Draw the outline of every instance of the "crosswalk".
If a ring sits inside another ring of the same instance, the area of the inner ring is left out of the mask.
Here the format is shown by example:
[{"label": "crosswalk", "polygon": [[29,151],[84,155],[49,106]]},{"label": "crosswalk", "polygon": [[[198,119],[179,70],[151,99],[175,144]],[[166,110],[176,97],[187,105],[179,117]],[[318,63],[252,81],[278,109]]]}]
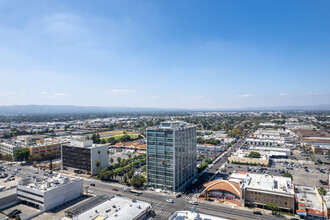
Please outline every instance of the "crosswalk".
[{"label": "crosswalk", "polygon": [[185,200],[190,200],[191,199],[190,196],[182,196],[181,198]]},{"label": "crosswalk", "polygon": [[168,219],[172,214],[168,212],[164,211],[157,210],[156,212],[156,216],[155,220],[156,219],[158,218],[159,219]]},{"label": "crosswalk", "polygon": [[191,197],[190,196],[186,196],[184,195],[176,199],[187,200],[191,200]]}]

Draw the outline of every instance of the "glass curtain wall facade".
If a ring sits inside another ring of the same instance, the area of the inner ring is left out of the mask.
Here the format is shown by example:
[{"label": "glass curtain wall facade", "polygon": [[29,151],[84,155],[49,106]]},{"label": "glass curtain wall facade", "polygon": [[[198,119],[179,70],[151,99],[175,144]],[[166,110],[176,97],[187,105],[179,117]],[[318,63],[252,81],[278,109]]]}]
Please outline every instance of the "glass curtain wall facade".
[{"label": "glass curtain wall facade", "polygon": [[147,181],[148,187],[158,188],[173,191],[178,191],[185,186],[186,183],[196,175],[196,126],[180,122],[164,122],[159,126],[147,128]]}]

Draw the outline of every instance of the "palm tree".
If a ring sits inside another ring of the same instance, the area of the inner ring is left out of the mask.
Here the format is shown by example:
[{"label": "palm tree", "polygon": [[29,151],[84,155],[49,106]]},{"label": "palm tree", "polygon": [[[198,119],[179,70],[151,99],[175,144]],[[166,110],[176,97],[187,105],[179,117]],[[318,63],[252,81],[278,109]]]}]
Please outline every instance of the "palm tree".
[{"label": "palm tree", "polygon": [[121,159],[121,157],[117,157],[117,162],[120,163]]},{"label": "palm tree", "polygon": [[99,156],[99,161],[101,161],[100,155],[101,151],[102,150],[98,150],[97,152]]},{"label": "palm tree", "polygon": [[130,159],[131,158],[131,154],[128,154],[128,158]]},{"label": "palm tree", "polygon": [[95,165],[96,165],[98,170],[99,170],[100,162],[99,160],[95,160]]},{"label": "palm tree", "polygon": [[110,158],[110,163],[113,164],[114,160],[113,158]]}]

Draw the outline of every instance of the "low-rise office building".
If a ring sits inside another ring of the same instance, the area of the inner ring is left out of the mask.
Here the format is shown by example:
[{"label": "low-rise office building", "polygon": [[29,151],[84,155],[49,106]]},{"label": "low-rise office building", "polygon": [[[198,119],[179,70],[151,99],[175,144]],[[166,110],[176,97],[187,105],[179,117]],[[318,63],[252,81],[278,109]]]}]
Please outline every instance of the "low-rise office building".
[{"label": "low-rise office building", "polygon": [[283,153],[287,156],[290,156],[291,154],[291,149],[287,148],[275,147],[270,148],[270,147],[254,146],[249,146],[248,149],[249,151],[264,152],[278,152]]},{"label": "low-rise office building", "polygon": [[285,141],[283,140],[278,140],[264,139],[260,139],[248,138],[247,140],[246,138],[246,143],[247,141],[248,145],[258,146],[273,147],[284,147],[285,145]]},{"label": "low-rise office building", "polygon": [[30,204],[32,204],[42,210],[46,211],[78,197],[83,194],[83,180],[79,178],[72,178],[63,176],[60,174],[56,174],[53,178],[49,178],[45,180],[29,178],[21,180],[17,186],[17,198],[21,201]]},{"label": "low-rise office building", "polygon": [[320,196],[316,187],[304,186],[295,186],[295,190],[297,201],[297,211],[296,211],[299,216],[306,219],[327,219],[327,210],[324,205],[322,199],[322,197]]},{"label": "low-rise office building", "polygon": [[120,197],[116,196],[109,197],[105,195],[100,195],[89,199],[89,200],[70,209],[65,211],[65,215],[75,220],[96,219],[108,220],[112,219],[123,220],[131,219],[138,220],[142,220],[147,219],[148,214],[151,209],[151,205],[149,203],[137,200],[124,197]]},{"label": "low-rise office building", "polygon": [[[61,150],[62,165],[62,169],[72,170],[76,172],[84,173],[93,175],[97,175],[98,170],[109,166],[109,161],[108,146],[106,145],[95,144],[90,140],[83,140],[81,141],[73,141],[69,144],[63,144]],[[96,161],[100,162],[98,167]]]},{"label": "low-rise office building", "polygon": [[238,151],[233,153],[228,159],[231,163],[238,164],[256,164],[266,166],[268,166],[269,162],[269,156],[267,152],[261,153],[260,154],[260,158],[252,158],[248,157],[248,156],[250,152],[248,151],[238,150]]},{"label": "low-rise office building", "polygon": [[37,144],[36,144],[29,146],[28,147],[28,148],[30,152],[30,157],[33,159],[41,159],[46,156],[49,155],[60,154],[61,152],[61,146],[64,144],[66,144],[70,142],[65,142],[54,140],[53,141],[47,142],[43,141]]},{"label": "low-rise office building", "polygon": [[313,153],[320,154],[330,154],[330,144],[326,144],[328,145],[311,145],[311,149]]},{"label": "low-rise office building", "polygon": [[0,145],[0,152],[2,155],[6,155],[8,154],[12,156],[13,156],[14,152],[19,149],[22,148],[22,143],[20,142],[11,141],[7,142],[1,142]]},{"label": "low-rise office building", "polygon": [[37,142],[38,140],[42,140],[44,139],[44,135],[19,135],[21,136],[17,136],[17,140],[24,142],[26,144],[33,144]]}]

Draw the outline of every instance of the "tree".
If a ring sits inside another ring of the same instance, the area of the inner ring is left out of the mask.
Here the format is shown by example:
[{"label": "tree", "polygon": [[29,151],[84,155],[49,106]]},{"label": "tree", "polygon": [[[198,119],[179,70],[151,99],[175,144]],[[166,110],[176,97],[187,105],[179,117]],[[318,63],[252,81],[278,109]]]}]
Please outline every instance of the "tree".
[{"label": "tree", "polygon": [[113,164],[114,160],[113,158],[110,158],[110,163]]},{"label": "tree", "polygon": [[121,157],[117,157],[117,162],[120,163],[121,159]]},{"label": "tree", "polygon": [[95,165],[97,166],[97,170],[98,168],[99,170],[100,162],[99,160],[95,160]]},{"label": "tree", "polygon": [[106,144],[106,143],[105,139],[101,139],[100,142],[100,144]]},{"label": "tree", "polygon": [[116,141],[115,137],[111,137],[107,139],[107,142],[112,145],[115,144],[116,144],[117,141]]},{"label": "tree", "polygon": [[96,135],[96,143],[100,143],[100,134],[98,132]]},{"label": "tree", "polygon": [[326,195],[327,191],[323,188],[325,187],[323,187],[322,186],[318,188],[318,191],[321,196],[322,196]]},{"label": "tree", "polygon": [[246,157],[253,158],[260,158],[261,156],[259,152],[255,152],[254,151],[250,152],[247,156],[246,154]]},{"label": "tree", "polygon": [[3,160],[8,161],[13,161],[13,159],[12,155],[8,154],[7,154],[3,156]]},{"label": "tree", "polygon": [[30,153],[30,152],[28,148],[21,148],[17,150],[15,150],[13,155],[16,160],[21,161],[25,160],[26,161],[28,160]]},{"label": "tree", "polygon": [[280,209],[280,207],[279,206],[275,204],[269,204],[271,203],[267,204],[266,204],[265,208],[272,211],[273,212],[281,210]]},{"label": "tree", "polygon": [[127,175],[126,174],[123,176],[123,180],[126,184],[128,180],[128,179]]},{"label": "tree", "polygon": [[120,137],[120,141],[125,142],[132,140],[131,139],[130,135],[124,135]]},{"label": "tree", "polygon": [[147,170],[146,165],[142,167],[142,172],[146,172]]},{"label": "tree", "polygon": [[136,187],[140,187],[144,185],[146,181],[145,177],[142,175],[137,175],[133,177],[132,178],[130,182],[132,186]]},{"label": "tree", "polygon": [[128,154],[128,158],[130,159],[132,155],[130,154]]},{"label": "tree", "polygon": [[285,173],[281,176],[291,178],[292,181],[293,177],[291,173]]},{"label": "tree", "polygon": [[127,176],[130,180],[132,178],[135,172],[134,168],[132,168],[127,174]]}]

